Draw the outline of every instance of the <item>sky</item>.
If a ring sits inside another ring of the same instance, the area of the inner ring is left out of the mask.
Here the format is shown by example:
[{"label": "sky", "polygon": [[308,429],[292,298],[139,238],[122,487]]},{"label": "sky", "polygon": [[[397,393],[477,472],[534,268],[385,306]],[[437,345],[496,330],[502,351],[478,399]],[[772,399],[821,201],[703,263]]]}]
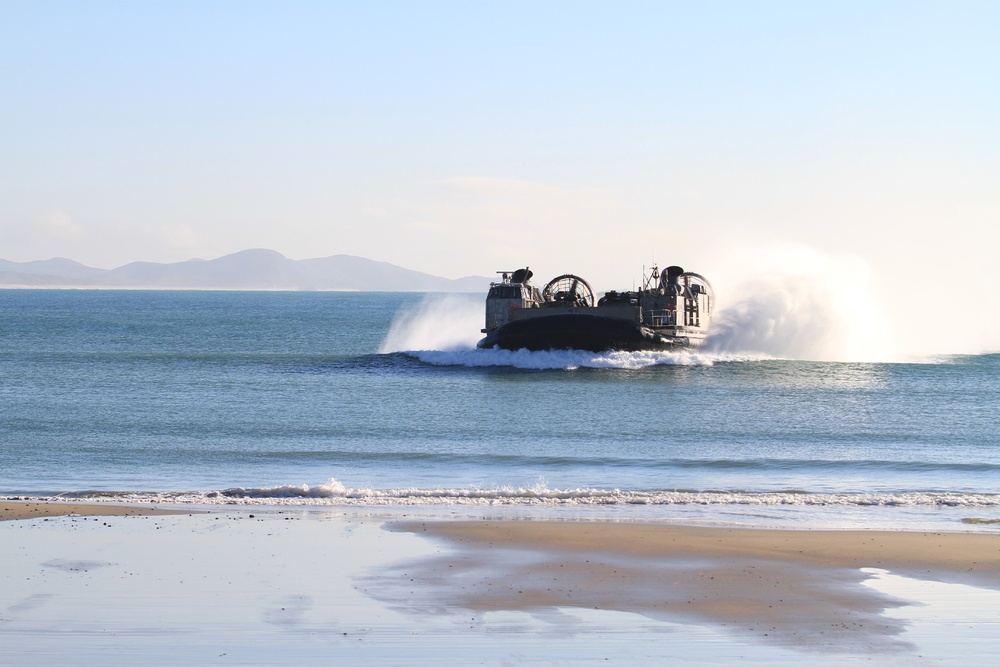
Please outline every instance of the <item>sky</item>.
[{"label": "sky", "polygon": [[105,269],[136,261],[172,262],[268,247],[294,260],[348,253],[452,278],[531,266],[540,280],[569,271],[586,277],[597,290],[630,288],[650,265],[678,264],[708,276],[721,296],[740,294],[762,273],[779,282],[820,281],[819,293],[863,291],[869,301],[855,318],[874,308],[906,351],[1000,351],[1000,320],[991,291],[1000,281],[995,255],[1000,241],[1000,2],[545,2],[68,2],[0,0],[0,258],[19,262],[62,256]]}]

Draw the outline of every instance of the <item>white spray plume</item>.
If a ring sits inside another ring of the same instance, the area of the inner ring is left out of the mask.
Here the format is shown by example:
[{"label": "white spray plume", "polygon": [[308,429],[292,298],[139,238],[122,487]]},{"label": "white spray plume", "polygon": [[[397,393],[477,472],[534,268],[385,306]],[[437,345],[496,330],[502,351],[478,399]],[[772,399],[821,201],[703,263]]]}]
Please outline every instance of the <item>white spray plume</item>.
[{"label": "white spray plume", "polygon": [[395,318],[380,348],[380,353],[433,350],[441,351],[473,349],[482,336],[481,331],[485,321],[484,294],[430,294],[414,305],[402,309]]},{"label": "white spray plume", "polygon": [[[710,355],[703,359],[666,353],[652,364],[671,363],[707,363],[721,359],[753,358],[757,355],[787,358],[834,361],[895,361],[886,319],[880,308],[867,264],[857,256],[832,257],[803,246],[783,246],[753,253],[742,253],[739,258],[725,263],[736,270],[714,282],[719,300],[710,336],[702,352]],[[439,294],[425,296],[421,301],[399,312],[380,348],[380,353],[430,351],[449,353],[474,350],[484,319],[484,296],[480,294]],[[537,359],[517,361],[515,352],[495,359],[481,351],[469,358],[437,355],[424,361],[468,365],[517,365],[572,368],[581,366],[644,367],[652,361],[641,355],[634,360],[598,355],[600,359]],[[524,353],[536,356],[554,353]]]},{"label": "white spray plume", "polygon": [[786,358],[844,361],[891,361],[893,357],[886,320],[880,308],[867,264],[858,257],[830,257],[805,247],[784,246],[756,253],[750,260],[745,253],[738,261],[745,273],[720,292],[721,309],[717,310],[707,344],[708,350],[719,352],[761,353]]}]

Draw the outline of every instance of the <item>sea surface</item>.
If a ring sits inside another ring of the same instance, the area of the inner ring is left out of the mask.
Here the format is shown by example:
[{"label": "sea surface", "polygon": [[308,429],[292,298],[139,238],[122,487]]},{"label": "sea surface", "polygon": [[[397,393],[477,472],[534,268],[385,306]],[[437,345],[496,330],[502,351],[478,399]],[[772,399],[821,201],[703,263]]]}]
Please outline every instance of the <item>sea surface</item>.
[{"label": "sea surface", "polygon": [[409,508],[456,513],[468,512],[780,526],[884,527],[1000,531],[1000,355],[944,356],[907,363],[808,362],[739,350],[666,353],[512,352],[474,349],[482,317],[482,296],[361,293],[29,290],[0,290],[0,498],[49,497],[137,502],[242,503]]}]

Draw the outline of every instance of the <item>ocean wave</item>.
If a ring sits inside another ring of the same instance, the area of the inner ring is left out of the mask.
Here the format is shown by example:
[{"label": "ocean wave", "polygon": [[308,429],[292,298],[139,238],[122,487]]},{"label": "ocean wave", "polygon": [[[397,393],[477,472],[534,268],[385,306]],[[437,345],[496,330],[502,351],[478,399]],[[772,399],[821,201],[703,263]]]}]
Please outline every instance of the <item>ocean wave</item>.
[{"label": "ocean wave", "polygon": [[[131,491],[85,491],[46,496],[32,496],[32,500],[149,503],[200,504],[371,506],[404,505],[534,505],[542,506],[717,505],[799,506],[918,507],[1000,507],[1000,494],[935,491],[914,491],[890,493],[813,493],[797,490],[759,492],[736,490],[632,490],[588,488],[584,489],[550,489],[543,485],[532,487],[405,489],[348,488],[333,479],[318,485],[282,485],[270,487],[235,487],[222,490],[149,492]],[[7,500],[27,498],[7,496]]]}]

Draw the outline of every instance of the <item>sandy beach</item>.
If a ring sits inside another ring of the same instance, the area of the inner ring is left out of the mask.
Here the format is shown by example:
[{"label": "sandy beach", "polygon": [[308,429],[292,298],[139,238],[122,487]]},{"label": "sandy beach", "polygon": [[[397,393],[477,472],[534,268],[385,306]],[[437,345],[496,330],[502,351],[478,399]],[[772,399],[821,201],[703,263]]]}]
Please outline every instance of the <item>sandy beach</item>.
[{"label": "sandy beach", "polygon": [[0,521],[41,518],[46,517],[71,515],[86,516],[146,516],[162,514],[188,514],[190,511],[150,507],[87,503],[59,502],[5,501],[0,501]]},{"label": "sandy beach", "polygon": [[[633,612],[673,622],[703,622],[759,635],[773,641],[814,648],[884,650],[896,647],[903,625],[885,618],[883,612],[897,604],[863,584],[878,569],[907,577],[942,582],[957,582],[1000,590],[1000,535],[866,531],[822,531],[709,528],[671,525],[517,521],[450,521],[442,522],[397,522],[392,529],[427,535],[457,547],[457,552],[403,568],[432,591],[430,596],[454,606],[483,611],[575,607]],[[462,582],[459,587],[454,580],[456,570]]]},{"label": "sandy beach", "polygon": [[549,663],[657,664],[666,657],[703,663],[854,664],[879,656],[880,664],[941,664],[996,659],[1000,619],[1000,534],[772,530],[585,521],[519,520],[459,520],[384,516],[343,510],[219,509],[195,514],[183,509],[13,501],[0,504],[0,524],[4,570],[0,578],[0,664],[119,664],[140,659],[151,664],[270,664],[331,656],[376,664],[429,663],[451,658],[474,664]]}]

